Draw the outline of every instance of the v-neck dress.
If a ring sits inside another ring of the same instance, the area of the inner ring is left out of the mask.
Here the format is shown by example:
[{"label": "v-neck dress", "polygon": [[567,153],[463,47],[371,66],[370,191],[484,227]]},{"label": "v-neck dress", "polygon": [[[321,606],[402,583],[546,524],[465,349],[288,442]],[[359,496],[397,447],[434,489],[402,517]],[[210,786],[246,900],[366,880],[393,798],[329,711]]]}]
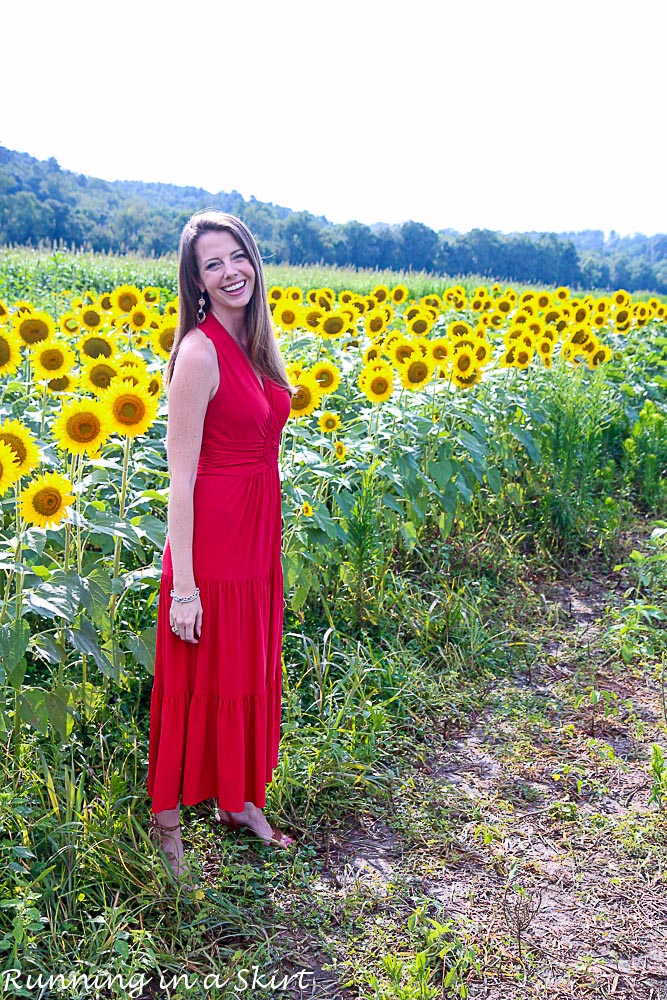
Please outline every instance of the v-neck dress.
[{"label": "v-neck dress", "polygon": [[283,576],[281,563],[282,513],[278,459],[280,438],[291,408],[290,392],[263,375],[263,387],[243,349],[210,312],[200,327],[215,346],[220,374],[219,388],[207,407],[193,497],[193,568],[204,611],[199,644],[188,643],[172,633],[169,618],[173,572],[169,538],[164,548],[157,620],[155,668],[150,708],[148,790],[154,812],[177,807],[216,797],[221,808],[240,813],[248,800],[260,807],[266,805],[266,787],[278,762],[282,686]]}]

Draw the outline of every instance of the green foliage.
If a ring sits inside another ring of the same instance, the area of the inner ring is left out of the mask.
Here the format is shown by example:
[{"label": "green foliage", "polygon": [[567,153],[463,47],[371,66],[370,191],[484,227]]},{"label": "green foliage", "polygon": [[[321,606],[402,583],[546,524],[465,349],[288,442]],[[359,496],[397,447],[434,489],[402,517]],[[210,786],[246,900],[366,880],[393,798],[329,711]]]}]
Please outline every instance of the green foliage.
[{"label": "green foliage", "polygon": [[642,409],[629,437],[624,441],[624,470],[625,480],[632,490],[634,496],[644,509],[656,513],[667,511],[667,417],[656,402],[648,399]]}]

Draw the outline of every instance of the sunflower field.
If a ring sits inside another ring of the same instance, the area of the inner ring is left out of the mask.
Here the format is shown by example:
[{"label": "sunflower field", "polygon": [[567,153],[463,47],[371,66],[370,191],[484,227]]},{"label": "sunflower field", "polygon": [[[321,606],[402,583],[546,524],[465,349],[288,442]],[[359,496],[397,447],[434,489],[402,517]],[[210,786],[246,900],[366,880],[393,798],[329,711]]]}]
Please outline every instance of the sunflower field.
[{"label": "sunflower field", "polygon": [[[615,535],[632,510],[667,514],[667,305],[657,298],[636,301],[623,289],[598,297],[569,290],[440,283],[439,290],[415,296],[408,283],[370,283],[366,291],[283,283],[268,289],[274,325],[290,380],[297,388],[280,450],[286,614],[286,639],[320,628],[381,636],[389,608],[400,607],[405,579],[425,571],[437,582],[433,602],[448,600],[463,577],[474,618],[475,595],[502,585],[506,563],[532,556],[564,562],[595,550],[612,552]],[[36,301],[0,301],[0,679],[3,695],[0,730],[7,745],[13,802],[21,795],[23,768],[41,774],[9,825],[14,832],[2,847],[24,892],[42,898],[45,884],[33,886],[18,847],[36,851],[25,814],[80,816],[84,834],[93,807],[84,792],[92,735],[102,724],[133,737],[117,736],[134,773],[120,767],[95,806],[130,836],[146,763],[149,702],[161,555],[166,533],[168,478],[164,444],[167,408],[162,376],[174,340],[179,306],[172,287],[126,283],[80,291],[57,288]],[[286,677],[287,767],[276,780],[276,795],[298,797],[306,785],[289,772],[290,740],[315,739],[302,698],[326,714],[326,687],[321,660],[297,682]],[[50,767],[64,746],[78,745],[80,770],[56,790]],[[361,702],[371,732],[380,732],[390,712],[375,716],[367,698]],[[0,943],[17,961],[24,943],[8,935]],[[370,767],[369,745],[360,750],[355,738],[362,774]],[[99,871],[95,869],[82,889],[82,903]],[[458,623],[466,635],[475,625],[465,615]]]}]

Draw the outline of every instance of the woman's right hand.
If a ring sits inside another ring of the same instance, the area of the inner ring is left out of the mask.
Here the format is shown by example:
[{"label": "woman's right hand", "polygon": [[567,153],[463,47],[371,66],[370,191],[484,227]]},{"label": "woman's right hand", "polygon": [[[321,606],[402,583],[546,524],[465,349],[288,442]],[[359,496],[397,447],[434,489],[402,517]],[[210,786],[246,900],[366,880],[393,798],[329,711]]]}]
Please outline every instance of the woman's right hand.
[{"label": "woman's right hand", "polygon": [[193,601],[183,604],[172,600],[170,611],[170,626],[175,636],[187,642],[197,644],[201,632],[203,613],[200,596]]}]

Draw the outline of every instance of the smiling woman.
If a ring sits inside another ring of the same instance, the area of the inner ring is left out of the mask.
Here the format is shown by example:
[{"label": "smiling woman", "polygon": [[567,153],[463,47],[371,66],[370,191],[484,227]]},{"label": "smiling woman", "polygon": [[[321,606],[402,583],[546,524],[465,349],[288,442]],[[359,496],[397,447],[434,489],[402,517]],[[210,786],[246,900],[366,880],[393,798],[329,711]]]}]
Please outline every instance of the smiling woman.
[{"label": "smiling woman", "polygon": [[253,237],[241,221],[224,213],[208,212],[194,216],[183,230],[179,254],[179,321],[166,376],[169,389],[167,444],[170,478],[167,539],[163,559],[150,722],[148,790],[153,800],[153,824],[176,875],[183,874],[183,847],[180,836],[180,805],[193,805],[207,799],[216,800],[216,818],[228,827],[246,826],[267,844],[288,848],[294,840],[271,826],[261,810],[278,756],[281,714],[283,587],[281,556],[282,507],[278,461],[280,435],[290,413],[292,391],[272,326],[260,255]]}]

